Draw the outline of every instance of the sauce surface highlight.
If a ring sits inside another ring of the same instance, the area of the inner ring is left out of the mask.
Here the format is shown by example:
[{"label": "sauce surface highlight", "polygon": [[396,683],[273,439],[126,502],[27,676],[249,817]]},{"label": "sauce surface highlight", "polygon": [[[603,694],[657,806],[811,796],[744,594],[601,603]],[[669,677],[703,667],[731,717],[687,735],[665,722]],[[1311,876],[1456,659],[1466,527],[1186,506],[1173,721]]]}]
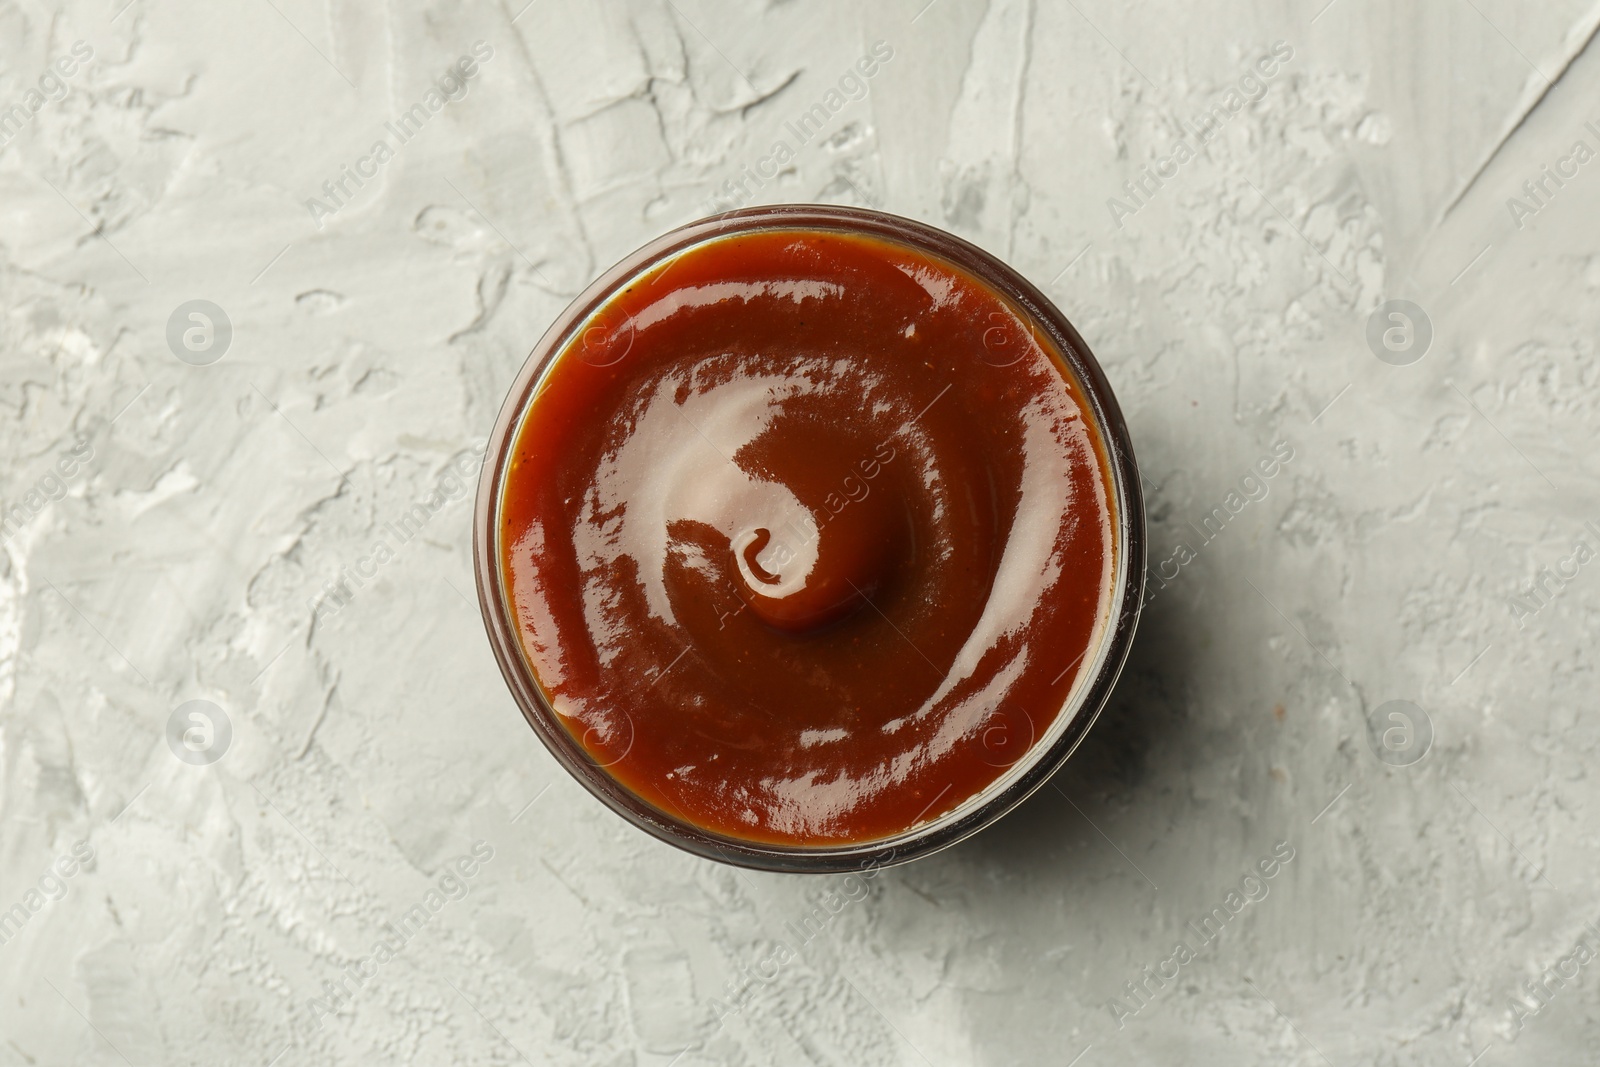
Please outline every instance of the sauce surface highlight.
[{"label": "sauce surface highlight", "polygon": [[726,837],[788,845],[826,845],[886,838],[938,817],[985,789],[1044,736],[1093,660],[1110,618],[1116,559],[1112,481],[1088,397],[1023,310],[953,263],[911,246],[836,230],[773,229],[708,240],[649,268],[602,304],[547,369],[515,436],[501,500],[500,541],[507,594],[528,664],[563,725],[606,773],[667,815]]}]

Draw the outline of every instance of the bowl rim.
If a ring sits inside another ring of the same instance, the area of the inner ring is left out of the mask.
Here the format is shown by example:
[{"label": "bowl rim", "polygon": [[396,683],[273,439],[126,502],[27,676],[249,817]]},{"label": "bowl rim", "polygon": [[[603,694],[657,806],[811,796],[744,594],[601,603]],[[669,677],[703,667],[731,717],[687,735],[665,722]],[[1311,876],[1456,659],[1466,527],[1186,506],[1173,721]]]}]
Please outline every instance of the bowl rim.
[{"label": "bowl rim", "polygon": [[[1037,287],[993,254],[957,236],[915,220],[867,208],[813,204],[782,204],[736,210],[681,225],[642,246],[593,280],[550,325],[525,360],[503,402],[487,444],[474,507],[473,560],[480,609],[495,658],[524,718],[557,762],[607,807],[653,837],[701,857],[751,869],[785,872],[834,873],[874,869],[930,855],[966,839],[1010,812],[1045,784],[1070,757],[1100,715],[1127,660],[1145,596],[1146,524],[1141,483],[1126,423],[1104,372],[1071,322]],[[1021,307],[1054,344],[1085,393],[1107,455],[1116,516],[1113,541],[1117,557],[1111,610],[1100,636],[1091,675],[1075,686],[1050,727],[1054,740],[1037,740],[1006,772],[946,814],[888,838],[820,846],[777,845],[735,838],[698,828],[685,816],[673,817],[632,792],[598,763],[560,721],[532,672],[506,591],[500,540],[500,506],[511,449],[546,373],[587,321],[630,279],[695,245],[741,233],[785,229],[842,231],[897,242],[951,261]]]}]

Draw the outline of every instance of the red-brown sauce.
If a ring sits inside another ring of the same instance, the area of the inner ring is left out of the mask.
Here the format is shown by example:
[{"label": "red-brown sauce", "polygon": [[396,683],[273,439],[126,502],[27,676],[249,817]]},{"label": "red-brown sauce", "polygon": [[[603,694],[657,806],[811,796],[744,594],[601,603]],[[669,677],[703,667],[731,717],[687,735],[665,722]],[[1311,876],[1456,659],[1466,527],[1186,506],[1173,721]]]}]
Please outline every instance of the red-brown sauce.
[{"label": "red-brown sauce", "polygon": [[654,266],[604,303],[548,368],[518,430],[504,483],[500,528],[507,591],[531,671],[567,729],[611,776],[665,813],[712,832],[770,844],[825,845],[885,838],[942,815],[983,790],[1044,736],[1092,660],[1109,618],[1115,561],[1113,499],[1106,454],[1083,389],[1022,309],[953,263],[906,245],[835,230],[768,230],[709,240]]}]

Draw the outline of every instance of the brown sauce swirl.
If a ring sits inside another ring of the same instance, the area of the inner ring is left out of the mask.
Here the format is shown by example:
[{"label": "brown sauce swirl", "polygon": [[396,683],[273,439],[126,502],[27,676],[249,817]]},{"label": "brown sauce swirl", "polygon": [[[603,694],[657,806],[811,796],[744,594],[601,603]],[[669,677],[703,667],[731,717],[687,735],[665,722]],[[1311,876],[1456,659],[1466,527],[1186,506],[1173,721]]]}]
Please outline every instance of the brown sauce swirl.
[{"label": "brown sauce swirl", "polygon": [[1025,311],[955,264],[900,243],[828,230],[773,229],[708,240],[656,265],[604,302],[549,365],[518,427],[500,506],[504,577],[527,660],[550,705],[589,755],[621,783],[667,815],[733,838],[789,845],[823,845],[885,838],[946,813],[985,789],[1047,733],[1090,663],[1110,619],[1116,526],[1107,456],[1081,385]]}]

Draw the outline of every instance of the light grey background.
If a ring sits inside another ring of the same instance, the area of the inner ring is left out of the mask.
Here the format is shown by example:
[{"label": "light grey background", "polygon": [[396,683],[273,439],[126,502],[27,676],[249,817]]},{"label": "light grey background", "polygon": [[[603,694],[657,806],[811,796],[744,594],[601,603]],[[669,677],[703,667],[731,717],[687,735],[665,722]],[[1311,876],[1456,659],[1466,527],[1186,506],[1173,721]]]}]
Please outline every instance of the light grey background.
[{"label": "light grey background", "polygon": [[[1600,159],[1515,213],[1507,201],[1583,142],[1600,151],[1600,9],[1590,0],[925,1],[380,3],[375,0],[0,0],[0,106],[31,113],[0,155],[0,501],[17,516],[0,553],[0,903],[27,918],[0,951],[0,1064],[321,1064],[822,1065],[1208,1064],[1575,1065],[1600,1058],[1600,968],[1592,963],[1519,1020],[1521,984],[1568,956],[1599,916],[1594,643],[1600,628],[1600,563],[1588,562],[1536,613],[1512,606],[1597,520]],[[1114,702],[1068,770],[1014,815],[960,848],[879,876],[779,973],[729,994],[839,882],[745,873],[687,857],[628,828],[558,771],[521,720],[490,657],[470,585],[469,505],[448,472],[484,439],[510,380],[545,325],[597,272],[664,229],[701,215],[879,40],[894,56],[751,201],[822,200],[873,206],[945,226],[1002,255],[1056,298],[1104,363],[1129,418],[1148,489],[1152,564],[1194,551],[1150,604]],[[493,58],[337,212],[314,220],[307,205],[480,40]],[[1108,204],[1279,41],[1294,55],[1120,228]],[[1281,841],[1295,856],[1205,950],[1122,1024],[1109,1002],[1170,952]],[[458,895],[315,1029],[313,1003],[440,882]],[[432,499],[429,521],[340,608],[313,618],[319,593],[417,503]],[[1367,345],[1368,316],[1392,299],[1413,300],[1432,322],[1432,346],[1408,367],[1382,362]],[[231,745],[210,764],[175,759],[168,718],[188,700],[212,701],[231,724]],[[1408,767],[1380,762],[1367,717],[1391,699],[1421,707],[1433,744]],[[193,299],[224,309],[232,343],[206,366],[169,349],[168,318]],[[1195,528],[1280,441],[1294,458],[1207,544]],[[27,92],[80,39],[94,54],[34,116]],[[494,857],[458,883],[450,865],[481,839]],[[80,841],[95,859],[68,879],[49,872]]]}]

